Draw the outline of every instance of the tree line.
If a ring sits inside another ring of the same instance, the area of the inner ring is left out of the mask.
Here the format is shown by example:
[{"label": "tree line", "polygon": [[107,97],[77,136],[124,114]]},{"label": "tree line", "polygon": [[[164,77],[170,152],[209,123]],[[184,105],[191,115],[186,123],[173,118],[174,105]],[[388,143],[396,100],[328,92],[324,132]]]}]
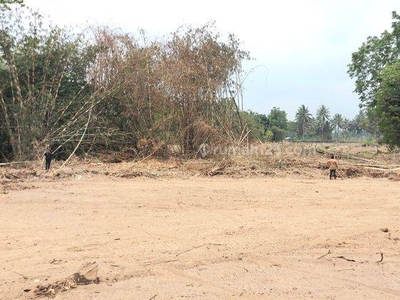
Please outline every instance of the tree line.
[{"label": "tree line", "polygon": [[217,31],[213,22],[197,28],[184,26],[167,35],[151,39],[141,30],[136,36],[105,27],[88,28],[78,33],[70,28],[60,28],[17,1],[0,0],[0,161],[19,159],[37,159],[48,146],[59,158],[68,159],[72,154],[83,155],[90,153],[125,153],[137,156],[168,155],[171,149],[183,155],[194,155],[202,144],[239,144],[244,141],[280,141],[288,137],[300,140],[335,140],[365,136],[381,140],[393,147],[400,146],[400,16],[393,12],[392,32],[385,31],[380,37],[370,37],[353,55],[347,71],[356,81],[356,90],[361,100],[361,111],[351,120],[344,118],[340,113],[332,115],[326,105],[321,105],[313,116],[305,105],[300,106],[293,121],[288,121],[286,112],[274,107],[268,115],[241,110],[242,63],[250,58],[249,53],[241,49],[241,43],[232,33],[223,38]]},{"label": "tree line", "polygon": [[216,32],[214,22],[197,28],[185,26],[166,36],[150,39],[143,30],[137,36],[102,27],[90,28],[76,35],[73,30],[52,25],[38,13],[25,7],[0,6],[0,159],[4,161],[15,159],[33,159],[39,157],[47,146],[61,158],[67,158],[72,154],[81,154],[105,152],[127,152],[136,155],[165,154],[169,147],[177,145],[181,154],[192,154],[203,143],[232,143],[240,140],[245,131],[245,124],[241,119],[239,105],[241,91],[242,61],[249,59],[249,53],[240,49],[240,43],[232,33],[223,38]]},{"label": "tree line", "polygon": [[360,110],[358,114],[352,119],[348,119],[339,113],[331,114],[330,109],[322,104],[316,111],[315,117],[313,116],[308,107],[302,104],[296,111],[295,119],[291,121],[287,119],[287,113],[279,108],[273,107],[268,115],[261,114],[250,111],[242,112],[243,118],[247,120],[251,140],[268,141],[281,141],[285,139],[303,141],[354,141],[362,139],[379,141],[380,137],[380,133],[378,128],[376,115],[372,111]]}]

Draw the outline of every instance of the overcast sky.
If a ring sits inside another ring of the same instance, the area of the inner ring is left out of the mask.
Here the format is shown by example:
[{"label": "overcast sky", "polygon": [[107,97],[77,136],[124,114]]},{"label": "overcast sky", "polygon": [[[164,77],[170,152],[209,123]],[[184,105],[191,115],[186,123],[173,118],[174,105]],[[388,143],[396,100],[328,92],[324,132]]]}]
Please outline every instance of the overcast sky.
[{"label": "overcast sky", "polygon": [[309,107],[311,113],[315,115],[316,109],[324,103],[330,110],[331,114],[340,113],[349,118],[353,118],[358,112],[359,99],[353,92],[354,84],[347,74],[347,66],[351,61],[351,54],[357,50],[369,35],[378,35],[385,30],[390,30],[392,10],[400,13],[400,0],[259,0],[236,1],[214,0],[191,1],[187,0],[144,0],[139,1],[125,0],[102,1],[96,0],[25,0],[26,5],[36,9],[59,25],[105,25],[135,34],[140,29],[144,29],[149,35],[160,36],[173,32],[181,25],[201,26],[215,20],[217,29],[221,34],[232,33],[242,41],[242,50],[248,50],[253,60],[245,64],[245,71],[248,75],[244,84],[244,109],[266,114],[275,106],[286,111],[289,119],[293,120],[298,107],[303,104]]}]

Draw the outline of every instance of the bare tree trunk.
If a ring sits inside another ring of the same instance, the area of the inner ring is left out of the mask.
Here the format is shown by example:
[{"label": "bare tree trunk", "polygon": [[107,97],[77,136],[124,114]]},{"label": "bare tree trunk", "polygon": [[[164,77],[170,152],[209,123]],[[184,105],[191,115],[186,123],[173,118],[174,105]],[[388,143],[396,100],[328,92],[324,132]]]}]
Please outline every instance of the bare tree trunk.
[{"label": "bare tree trunk", "polygon": [[[24,117],[23,110],[24,108],[22,96],[18,78],[18,73],[16,68],[13,54],[8,43],[6,33],[3,32],[1,41],[5,59],[9,70],[10,78],[10,82],[12,89],[12,97],[14,104],[19,102],[19,113],[14,113],[14,118],[16,119],[15,134],[12,131],[11,125],[9,121],[9,130],[11,134],[10,136],[11,142],[13,149],[13,154],[18,157],[22,156],[21,143],[21,131],[19,119],[21,121]],[[3,111],[7,110],[6,105],[2,96]],[[8,111],[7,116],[8,116]]]},{"label": "bare tree trunk", "polygon": [[1,105],[4,118],[6,126],[7,133],[10,139],[10,142],[12,146],[13,147],[17,146],[16,143],[13,131],[12,130],[9,118],[8,111],[6,104],[3,97],[2,91],[0,91]]}]

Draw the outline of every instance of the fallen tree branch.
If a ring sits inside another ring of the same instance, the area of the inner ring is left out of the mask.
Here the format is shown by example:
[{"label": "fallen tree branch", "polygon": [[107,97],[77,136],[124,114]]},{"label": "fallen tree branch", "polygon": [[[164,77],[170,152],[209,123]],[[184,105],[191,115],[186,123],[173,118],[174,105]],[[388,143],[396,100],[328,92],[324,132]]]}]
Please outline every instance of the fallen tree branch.
[{"label": "fallen tree branch", "polygon": [[17,164],[32,163],[32,161],[13,161],[15,162],[0,163],[0,166],[5,166]]},{"label": "fallen tree branch", "polygon": [[400,171],[400,168],[395,168],[391,169],[385,168],[369,167],[364,167],[367,169],[382,171],[389,171],[387,172],[396,171]]},{"label": "fallen tree branch", "polygon": [[[368,163],[372,161],[370,159],[366,159],[361,157],[351,155],[339,153],[335,154],[335,155],[337,158],[346,159],[356,160]],[[318,148],[316,148],[316,152],[320,154],[324,154],[324,155],[328,154],[332,154],[333,150],[331,151],[326,151],[322,149]]]},{"label": "fallen tree branch", "polygon": [[91,120],[92,112],[94,105],[94,103],[92,103],[91,107],[90,107],[87,121],[85,125],[84,130],[78,143],[72,152],[67,159],[62,165],[60,168],[63,168],[68,162],[75,153],[76,151],[79,147],[82,142],[83,139],[85,135],[88,128],[89,124]]},{"label": "fallen tree branch", "polygon": [[386,170],[400,170],[400,166],[396,165],[388,166],[381,165],[367,164],[355,164],[355,166],[359,166],[369,168],[381,169]]}]

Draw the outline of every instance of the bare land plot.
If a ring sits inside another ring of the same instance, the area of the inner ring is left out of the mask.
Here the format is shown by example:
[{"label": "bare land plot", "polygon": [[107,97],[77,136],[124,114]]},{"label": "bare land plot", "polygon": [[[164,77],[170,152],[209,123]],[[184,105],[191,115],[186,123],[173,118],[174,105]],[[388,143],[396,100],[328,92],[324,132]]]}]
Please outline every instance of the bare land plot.
[{"label": "bare land plot", "polygon": [[7,187],[0,195],[0,299],[33,299],[36,286],[49,284],[67,277],[77,271],[82,264],[96,261],[100,283],[81,286],[56,295],[56,299],[300,299],[308,298],[329,299],[392,299],[400,297],[400,252],[400,187],[399,182],[381,178],[360,177],[333,181],[328,180],[325,173],[317,169],[301,175],[295,170],[290,170],[287,177],[263,176],[235,178],[223,176],[206,177],[200,176],[157,177],[153,178],[129,176],[123,178],[91,173],[82,173],[64,178],[56,174],[23,181]]}]

